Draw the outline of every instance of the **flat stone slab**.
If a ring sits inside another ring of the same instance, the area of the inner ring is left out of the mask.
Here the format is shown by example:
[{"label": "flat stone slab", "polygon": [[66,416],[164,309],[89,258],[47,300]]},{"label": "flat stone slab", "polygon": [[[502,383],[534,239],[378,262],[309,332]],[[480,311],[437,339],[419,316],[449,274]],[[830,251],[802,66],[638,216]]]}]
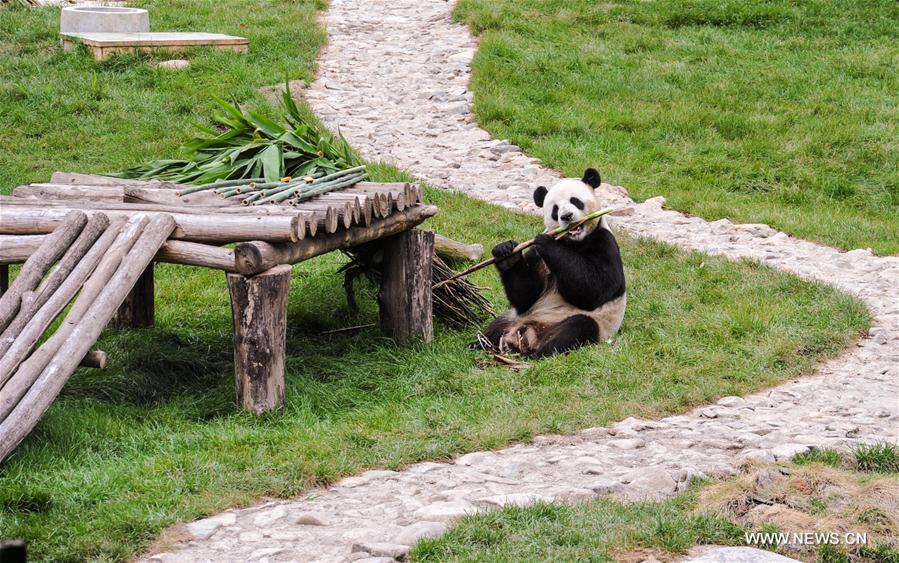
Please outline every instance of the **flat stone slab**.
[{"label": "flat stone slab", "polygon": [[87,46],[97,60],[101,60],[115,53],[141,51],[177,51],[192,47],[203,46],[246,53],[250,41],[246,38],[221,34],[200,32],[146,32],[112,33],[89,32],[73,33],[60,33],[64,49],[69,50],[79,43]]},{"label": "flat stone slab", "polygon": [[682,563],[799,563],[794,559],[789,558],[770,551],[747,547],[723,547],[712,549],[697,557],[687,559]]}]

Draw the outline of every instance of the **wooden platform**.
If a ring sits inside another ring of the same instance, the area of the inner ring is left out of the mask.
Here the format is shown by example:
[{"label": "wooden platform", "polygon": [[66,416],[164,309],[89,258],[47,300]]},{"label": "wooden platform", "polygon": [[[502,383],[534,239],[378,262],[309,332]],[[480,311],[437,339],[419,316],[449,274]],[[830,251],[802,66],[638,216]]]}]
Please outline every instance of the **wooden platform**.
[{"label": "wooden platform", "polygon": [[[382,332],[399,341],[432,339],[432,262],[435,234],[415,228],[438,211],[436,207],[422,204],[421,186],[405,183],[360,183],[292,205],[242,205],[240,196],[224,200],[209,191],[180,196],[178,185],[56,172],[50,182],[17,187],[13,195],[0,197],[0,462],[29,433],[79,364],[98,363],[90,350],[108,322],[120,328],[152,326],[154,318],[154,262],[160,261],[224,270],[232,307],[236,402],[241,408],[257,413],[284,408],[285,356],[288,293],[292,279],[291,265],[326,253],[370,243],[382,248],[381,289],[378,297]],[[35,348],[60,314],[68,315],[57,331]],[[25,262],[12,284],[8,284],[8,265]]]},{"label": "wooden platform", "polygon": [[221,50],[244,52],[248,50],[249,40],[245,38],[221,34],[198,32],[149,32],[145,33],[61,33],[64,50],[69,50],[82,43],[89,49],[96,60],[102,60],[113,54],[140,51],[181,51],[188,48],[203,46]]}]

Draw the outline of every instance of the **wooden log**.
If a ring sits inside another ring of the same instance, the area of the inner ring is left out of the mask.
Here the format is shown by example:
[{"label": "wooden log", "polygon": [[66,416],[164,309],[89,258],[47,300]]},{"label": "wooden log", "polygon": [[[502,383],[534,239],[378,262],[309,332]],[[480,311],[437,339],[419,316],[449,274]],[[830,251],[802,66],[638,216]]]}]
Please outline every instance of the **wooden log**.
[{"label": "wooden log", "polygon": [[108,357],[106,352],[101,350],[90,350],[82,359],[78,367],[86,368],[103,369],[107,368]]},{"label": "wooden log", "polygon": [[[205,267],[227,271],[235,271],[234,256],[233,251],[227,248],[185,241],[170,240],[165,243],[155,258],[156,261],[186,265]],[[0,264],[24,262],[29,256],[35,252],[47,235],[0,235]]]},{"label": "wooden log", "polygon": [[[5,330],[0,332],[0,356],[4,355],[15,337],[22,333],[28,323],[37,312],[57,291],[72,273],[101,235],[109,227],[109,219],[101,213],[90,217],[79,235],[61,258],[56,266],[35,291],[28,291],[23,295],[18,313]],[[52,321],[58,312],[47,320]],[[46,325],[41,331],[46,330]]]},{"label": "wooden log", "polygon": [[388,218],[373,220],[371,227],[357,227],[330,235],[324,235],[298,243],[284,244],[270,244],[260,241],[255,241],[238,244],[234,249],[236,269],[242,274],[251,275],[267,270],[279,264],[293,264],[339,249],[348,248],[405,231],[411,229],[437,213],[438,209],[433,206],[416,206],[391,215]]},{"label": "wooden log", "polygon": [[471,261],[480,259],[483,254],[483,246],[479,244],[466,244],[443,236],[435,233],[434,238],[435,253],[445,259],[463,261]]},{"label": "wooden log", "polygon": [[236,271],[234,252],[230,249],[221,247],[183,241],[175,241],[169,240],[162,247],[155,258],[156,261],[212,268],[232,272]]},{"label": "wooden log", "polygon": [[[64,212],[60,217],[55,228],[60,227],[46,238],[38,250],[28,258],[13,283],[0,299],[0,331],[5,330],[18,311],[22,295],[27,291],[35,289],[48,270],[62,255],[80,233],[87,222],[87,215],[81,211]],[[0,225],[6,225],[15,214],[6,211]]]},{"label": "wooden log", "polygon": [[[345,206],[349,203],[349,208],[351,212],[351,218],[350,225],[355,224],[359,224],[363,219],[363,210],[361,200],[365,197],[359,194],[349,194],[341,192],[331,192],[317,196],[316,200],[328,203],[336,203]],[[344,227],[349,229],[349,226]]]},{"label": "wooden log", "polygon": [[119,329],[152,327],[155,321],[154,269],[152,261],[142,274],[117,311],[111,323],[113,327]]},{"label": "wooden log", "polygon": [[123,299],[175,227],[174,219],[166,215],[155,215],[147,226],[103,291],[92,303],[38,378],[16,405],[13,411],[0,422],[0,460],[4,460],[31,430],[50,405],[83,358],[91,348]]},{"label": "wooden log", "polygon": [[5,206],[28,207],[44,207],[104,211],[126,211],[139,213],[150,212],[157,212],[173,214],[205,215],[220,214],[231,216],[253,216],[257,215],[268,216],[274,215],[283,216],[293,216],[302,212],[291,206],[275,205],[248,206],[236,205],[221,206],[205,205],[187,205],[183,202],[171,204],[143,203],[116,201],[97,201],[91,200],[69,201],[46,201],[14,196],[0,196],[0,202]]},{"label": "wooden log", "polygon": [[70,172],[61,172],[57,171],[52,174],[50,183],[57,184],[87,185],[104,186],[127,186],[153,188],[170,189],[175,190],[185,186],[180,184],[156,180],[149,180],[129,179],[98,175],[85,174]]},{"label": "wooden log", "polygon": [[0,264],[11,264],[24,262],[33,254],[37,251],[47,235],[0,235]]},{"label": "wooden log", "polygon": [[362,182],[350,187],[345,190],[346,192],[366,196],[371,200],[374,217],[381,218],[386,217],[391,211],[386,193],[382,189],[374,188],[372,184]]},{"label": "wooden log", "polygon": [[232,308],[236,398],[238,406],[257,414],[272,410],[282,410],[284,406],[284,383],[287,313],[287,306],[291,277],[291,266],[281,265],[249,278],[239,274],[227,274]]},{"label": "wooden log", "polygon": [[[302,210],[308,213],[312,213],[312,219],[310,223],[314,221],[316,224],[316,230],[320,229],[331,234],[336,231],[340,223],[340,215],[338,209],[332,205],[311,201],[305,201],[301,203],[291,207],[297,210]],[[309,236],[315,236],[310,230]]]},{"label": "wooden log", "polygon": [[[295,241],[299,240],[299,215],[248,215],[200,214],[179,213],[170,215],[176,222],[176,228],[172,235],[175,239],[209,243],[224,243],[254,240],[263,240],[275,242]],[[68,210],[63,208],[17,205],[6,207],[3,220],[0,224],[0,234],[43,234],[51,231],[61,224]],[[145,210],[101,210],[111,219],[145,213]]]},{"label": "wooden log", "polygon": [[183,196],[179,196],[176,189],[167,189],[125,186],[124,191],[123,201],[129,203],[175,205],[181,206],[188,205],[194,205],[224,208],[240,206],[240,202],[234,199],[224,199],[219,197],[210,190],[197,192]]},{"label": "wooden log", "polygon": [[89,186],[46,184],[32,184],[14,188],[13,195],[18,198],[30,198],[39,200],[43,202],[50,200],[71,201],[87,200],[94,201],[119,202],[123,201],[124,191],[122,187],[112,186]]},{"label": "wooden log", "polygon": [[433,335],[432,286],[433,232],[412,229],[386,239],[384,243],[383,261],[379,298],[381,327],[386,334],[400,342],[404,342],[414,339],[430,342]]},{"label": "wooden log", "polygon": [[[83,303],[92,298],[92,291],[98,293],[103,284],[94,284],[93,288],[88,285],[90,281],[106,275],[104,283],[129,247],[121,239],[120,232],[124,223],[120,220],[111,224],[85,255],[79,260],[77,265],[53,295],[31,317],[21,330],[13,332],[8,329],[0,335],[0,341],[6,351],[0,358],[0,384],[3,390],[3,396],[0,400],[0,421],[38,375],[66,336],[70,327],[64,322],[48,340],[32,354],[32,348],[44,332],[75,295],[80,294],[66,318],[77,318],[79,302]],[[132,227],[130,235],[132,245],[143,224],[139,223]]]}]

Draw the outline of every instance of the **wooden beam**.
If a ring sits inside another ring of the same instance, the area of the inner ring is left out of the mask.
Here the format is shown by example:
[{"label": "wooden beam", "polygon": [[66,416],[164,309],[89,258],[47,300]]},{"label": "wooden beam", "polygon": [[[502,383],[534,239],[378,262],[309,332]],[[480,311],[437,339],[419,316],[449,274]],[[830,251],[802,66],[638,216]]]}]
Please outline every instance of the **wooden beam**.
[{"label": "wooden beam", "polygon": [[228,273],[227,277],[232,307],[236,399],[239,406],[256,414],[284,408],[287,307],[291,276],[291,266],[281,265],[252,277]]},{"label": "wooden beam", "polygon": [[[50,268],[64,253],[80,233],[89,218],[85,213],[78,211],[65,212],[59,217],[57,229],[45,239],[35,253],[28,258],[12,285],[0,300],[0,331],[4,330],[9,324],[18,311],[22,296],[25,292],[34,290]],[[10,220],[8,212],[0,224],[5,224]]]},{"label": "wooden beam", "polygon": [[385,240],[384,245],[381,285],[379,294],[380,314],[382,330],[400,343],[415,339],[430,342],[433,335],[433,320],[431,287],[434,237],[433,232],[412,229]]},{"label": "wooden beam", "polygon": [[[176,222],[176,228],[171,236],[175,239],[209,243],[223,243],[254,240],[265,240],[275,242],[294,242],[299,240],[300,214],[285,215],[208,214],[192,214],[179,212],[169,214]],[[46,206],[34,205],[12,205],[5,207],[3,221],[0,221],[0,234],[44,234],[52,231],[61,224],[70,208]],[[102,212],[112,219],[152,213],[141,209],[139,205],[134,205],[138,209],[130,210],[99,209],[88,213]]]},{"label": "wooden beam", "polygon": [[[185,241],[178,241],[170,240],[165,243],[155,257],[155,261],[212,268],[227,271],[236,272],[235,260],[233,250],[223,247]],[[24,262],[36,251],[48,235],[0,235],[0,264],[11,264]]]},{"label": "wooden beam", "polygon": [[279,264],[294,264],[335,250],[354,246],[399,233],[413,228],[428,218],[434,216],[438,211],[437,207],[418,205],[390,215],[383,219],[373,220],[370,227],[356,227],[329,235],[322,235],[296,243],[284,244],[270,244],[259,241],[254,241],[238,244],[234,250],[237,271],[245,275],[252,275],[266,270]]}]

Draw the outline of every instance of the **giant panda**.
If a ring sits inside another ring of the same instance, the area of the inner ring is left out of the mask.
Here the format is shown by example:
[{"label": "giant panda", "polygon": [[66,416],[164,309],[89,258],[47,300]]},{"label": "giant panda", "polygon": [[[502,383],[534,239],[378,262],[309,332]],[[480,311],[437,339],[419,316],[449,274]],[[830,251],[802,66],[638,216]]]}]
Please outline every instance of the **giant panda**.
[{"label": "giant panda", "polygon": [[[505,292],[512,307],[489,325],[482,335],[492,346],[505,353],[513,352],[537,359],[588,344],[608,340],[618,331],[624,316],[626,304],[625,279],[619,248],[604,216],[578,227],[559,240],[545,233],[537,236],[534,247],[522,253],[512,254],[517,242],[510,240],[496,245],[492,250]],[[601,183],[599,171],[588,168],[582,179],[570,178],[562,179],[548,190],[540,185],[533,194],[536,205],[543,209],[544,223],[547,232],[559,226],[567,226],[600,208],[594,191]]]}]

